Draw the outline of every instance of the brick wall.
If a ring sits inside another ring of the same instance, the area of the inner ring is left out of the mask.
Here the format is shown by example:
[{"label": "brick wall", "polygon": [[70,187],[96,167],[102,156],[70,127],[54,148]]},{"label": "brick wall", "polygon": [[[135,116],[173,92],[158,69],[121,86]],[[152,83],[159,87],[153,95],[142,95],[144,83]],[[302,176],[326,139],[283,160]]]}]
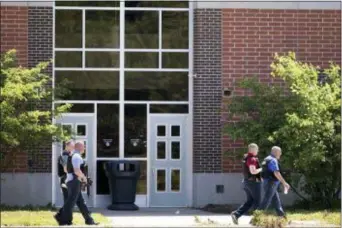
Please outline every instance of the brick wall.
[{"label": "brick wall", "polygon": [[[50,61],[53,57],[53,9],[50,7],[29,7],[28,10],[28,66],[32,67],[40,62],[45,61],[43,62]],[[44,142],[40,147],[32,149],[29,154],[29,172],[51,172],[51,157],[52,151],[50,142]],[[43,110],[51,110],[51,105],[50,101],[45,103],[42,103],[38,106]],[[52,76],[52,64],[50,64],[45,73],[46,73]]]},{"label": "brick wall", "polygon": [[[1,53],[13,48],[17,50],[18,63],[23,66],[28,67],[32,67],[42,61],[48,61],[52,59],[53,27],[53,13],[51,7],[27,7],[5,6],[1,6]],[[12,172],[51,172],[51,142],[43,143],[39,148],[32,148],[32,150],[25,152],[19,152],[14,156],[8,157],[11,161],[6,169],[1,171]],[[42,110],[51,109],[51,103],[42,103],[38,105]],[[51,64],[45,73],[52,75],[52,66]]]},{"label": "brick wall", "polygon": [[[28,11],[27,7],[5,6],[0,6],[0,32],[1,36],[0,45],[0,50],[1,54],[11,49],[17,49],[17,60],[19,65],[23,66],[27,66],[28,60],[28,28],[27,23],[28,15]],[[25,172],[28,170],[27,159],[27,153],[23,152],[16,152],[5,157],[6,159],[2,160],[1,172]]]},{"label": "brick wall", "polygon": [[199,9],[195,11],[194,24],[194,71],[197,76],[194,80],[194,129],[193,134],[194,168],[194,172],[222,172],[221,157],[221,110],[222,89],[221,80],[221,52],[222,48],[221,35],[221,10],[211,9]]},{"label": "brick wall", "polygon": [[28,56],[28,28],[27,24],[28,14],[28,7],[4,6],[0,6],[1,10],[0,11],[1,14],[0,19],[0,31],[1,37],[0,48],[1,53],[5,52],[11,49],[16,49],[17,51],[18,64],[23,66],[27,66]]},{"label": "brick wall", "polygon": [[[236,82],[246,76],[258,76],[260,82],[269,83],[277,83],[282,84],[281,80],[276,80],[270,77],[270,64],[272,61],[272,55],[276,52],[281,53],[285,53],[289,51],[295,51],[299,60],[310,62],[316,65],[326,66],[330,60],[341,63],[341,11],[337,10],[269,10],[247,9],[224,9],[222,13],[222,23],[223,55],[222,61],[223,77],[223,87],[230,89],[233,96],[237,96],[246,95],[244,91],[236,86]],[[241,172],[241,167],[240,161],[235,159],[236,152],[245,146],[242,141],[235,142],[225,136],[221,139],[223,144],[222,151],[224,156],[223,163],[223,172]],[[222,116],[225,123],[233,121],[225,119],[228,106],[224,105],[225,110]]]}]

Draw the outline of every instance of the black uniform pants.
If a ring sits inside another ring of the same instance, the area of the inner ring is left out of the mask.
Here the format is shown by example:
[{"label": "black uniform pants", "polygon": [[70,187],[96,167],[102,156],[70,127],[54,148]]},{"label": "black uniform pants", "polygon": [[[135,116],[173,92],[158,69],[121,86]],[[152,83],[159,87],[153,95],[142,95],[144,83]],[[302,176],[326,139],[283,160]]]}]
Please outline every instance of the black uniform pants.
[{"label": "black uniform pants", "polygon": [[67,224],[71,223],[73,218],[72,216],[72,212],[75,205],[77,205],[80,211],[81,212],[86,224],[90,224],[94,223],[93,219],[91,216],[81,192],[81,183],[75,176],[73,180],[68,182],[67,184],[68,192],[68,197],[62,208],[60,210],[58,214],[59,219],[62,224]]},{"label": "black uniform pants", "polygon": [[256,209],[258,208],[261,200],[261,182],[252,181],[248,180],[244,180],[243,183],[243,190],[245,191],[246,195],[246,202],[239,207],[234,213],[238,219],[240,217],[251,209],[251,208]]}]

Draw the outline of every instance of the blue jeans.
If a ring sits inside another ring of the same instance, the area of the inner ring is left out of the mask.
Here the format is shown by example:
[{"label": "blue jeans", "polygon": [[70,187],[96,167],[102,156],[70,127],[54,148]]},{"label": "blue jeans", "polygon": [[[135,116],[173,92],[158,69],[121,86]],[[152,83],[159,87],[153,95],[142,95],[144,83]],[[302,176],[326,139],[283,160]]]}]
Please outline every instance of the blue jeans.
[{"label": "blue jeans", "polygon": [[278,191],[277,190],[279,186],[279,182],[277,181],[268,180],[264,180],[264,185],[263,183],[264,191],[264,195],[263,200],[260,207],[261,210],[267,210],[271,203],[273,204],[273,206],[275,209],[278,216],[285,216],[285,213],[282,207]]},{"label": "blue jeans", "polygon": [[246,202],[237,209],[234,213],[237,218],[241,217],[244,214],[250,209],[253,207],[253,209],[257,209],[259,206],[261,199],[261,182],[250,181],[248,180],[244,180],[243,183],[243,189],[245,192],[247,198]]}]

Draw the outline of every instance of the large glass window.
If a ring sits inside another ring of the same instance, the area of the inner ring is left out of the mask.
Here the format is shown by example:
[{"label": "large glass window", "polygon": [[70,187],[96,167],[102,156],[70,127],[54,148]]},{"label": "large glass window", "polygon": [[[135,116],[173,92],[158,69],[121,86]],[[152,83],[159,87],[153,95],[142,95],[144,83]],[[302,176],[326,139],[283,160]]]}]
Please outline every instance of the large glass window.
[{"label": "large glass window", "polygon": [[68,89],[65,93],[60,95],[59,99],[64,100],[119,100],[119,73],[115,71],[56,71],[55,74],[55,87],[64,87]]},{"label": "large glass window", "polygon": [[119,39],[120,35],[119,22],[120,15],[118,10],[110,11],[88,10],[86,12],[86,31],[85,29],[86,47],[89,48],[119,48]]},{"label": "large glass window", "polygon": [[146,115],[147,111],[146,105],[142,104],[126,104],[125,107],[125,146],[124,157],[147,157],[146,141],[147,137],[146,138],[147,126],[147,117]]},{"label": "large glass window", "polygon": [[[70,112],[75,113],[96,113],[97,143],[96,172],[97,194],[110,194],[108,181],[103,168],[104,164],[110,160],[139,158],[141,166],[141,174],[137,187],[137,194],[147,194],[147,118],[148,113],[188,113],[189,74],[189,1],[125,1],[124,5],[118,1],[55,1],[54,83],[56,90],[55,99],[75,103]],[[159,179],[160,190],[165,190],[162,180],[171,178],[161,169]],[[175,169],[172,178],[174,191],[179,190],[177,179],[179,175]],[[180,155],[174,148],[173,158],[178,159]],[[120,18],[120,7],[124,7],[124,17]],[[160,149],[160,157],[164,159],[163,151]],[[158,129],[159,134],[163,133],[162,129]],[[147,109],[149,101],[155,101],[149,104],[149,110]],[[163,101],[159,105],[156,101]],[[119,129],[122,122],[123,128]]]},{"label": "large glass window", "polygon": [[178,101],[188,101],[188,72],[125,72],[125,100],[137,100]]},{"label": "large glass window", "polygon": [[156,52],[126,52],[125,55],[125,67],[128,68],[158,68],[159,64],[158,65],[159,60],[158,53]]},{"label": "large glass window", "polygon": [[119,52],[108,52],[88,51],[90,52],[86,52],[86,67],[93,68],[119,68],[120,61],[119,56]]},{"label": "large glass window", "polygon": [[181,49],[187,49],[188,47],[188,12],[179,12],[167,11],[162,13],[162,48],[165,49],[174,49],[172,48]]},{"label": "large glass window", "polygon": [[61,51],[60,51],[56,51],[58,52],[55,52],[55,67],[61,67],[66,68],[71,67],[73,68],[82,67],[82,52]]},{"label": "large glass window", "polygon": [[58,6],[79,6],[96,7],[119,7],[120,1],[55,1],[57,7]]},{"label": "large glass window", "polygon": [[158,38],[158,34],[159,22],[158,11],[125,11],[125,48],[154,48],[154,49],[158,48],[159,41]]},{"label": "large glass window", "polygon": [[97,109],[97,157],[119,157],[119,105],[115,104],[98,104]]},{"label": "large glass window", "polygon": [[55,14],[55,21],[56,19],[55,28],[55,46],[58,48],[82,48],[82,10],[57,10]]}]

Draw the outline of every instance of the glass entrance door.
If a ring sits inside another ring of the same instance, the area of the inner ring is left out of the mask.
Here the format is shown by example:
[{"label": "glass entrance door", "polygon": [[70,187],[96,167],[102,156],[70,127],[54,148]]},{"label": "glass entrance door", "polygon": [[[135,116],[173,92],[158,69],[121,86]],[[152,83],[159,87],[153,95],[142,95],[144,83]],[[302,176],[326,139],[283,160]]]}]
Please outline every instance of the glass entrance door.
[{"label": "glass entrance door", "polygon": [[190,172],[187,162],[190,158],[189,157],[187,142],[187,115],[177,114],[151,114],[149,127],[150,131],[149,135],[150,137],[149,149],[150,153],[150,166],[151,170],[150,175],[150,207],[184,207],[189,205],[188,198],[189,189],[187,183]]},{"label": "glass entrance door", "polygon": [[[88,168],[88,176],[94,180],[95,180],[94,163],[94,129],[94,114],[86,114],[82,113],[78,114],[64,114],[63,116],[56,120],[56,124],[61,124],[64,128],[69,130],[72,134],[75,141],[83,141],[85,145],[85,149],[84,160],[86,161]],[[63,206],[63,196],[58,177],[57,172],[52,175],[56,175],[55,192],[54,190],[55,198],[55,204],[57,208]],[[92,207],[94,204],[94,197],[95,189],[93,185],[90,190],[90,196],[88,197],[86,192],[82,192],[84,198],[88,206]],[[56,160],[53,162],[58,163],[57,159],[64,149],[64,143],[57,143],[55,149],[55,156]]]}]

